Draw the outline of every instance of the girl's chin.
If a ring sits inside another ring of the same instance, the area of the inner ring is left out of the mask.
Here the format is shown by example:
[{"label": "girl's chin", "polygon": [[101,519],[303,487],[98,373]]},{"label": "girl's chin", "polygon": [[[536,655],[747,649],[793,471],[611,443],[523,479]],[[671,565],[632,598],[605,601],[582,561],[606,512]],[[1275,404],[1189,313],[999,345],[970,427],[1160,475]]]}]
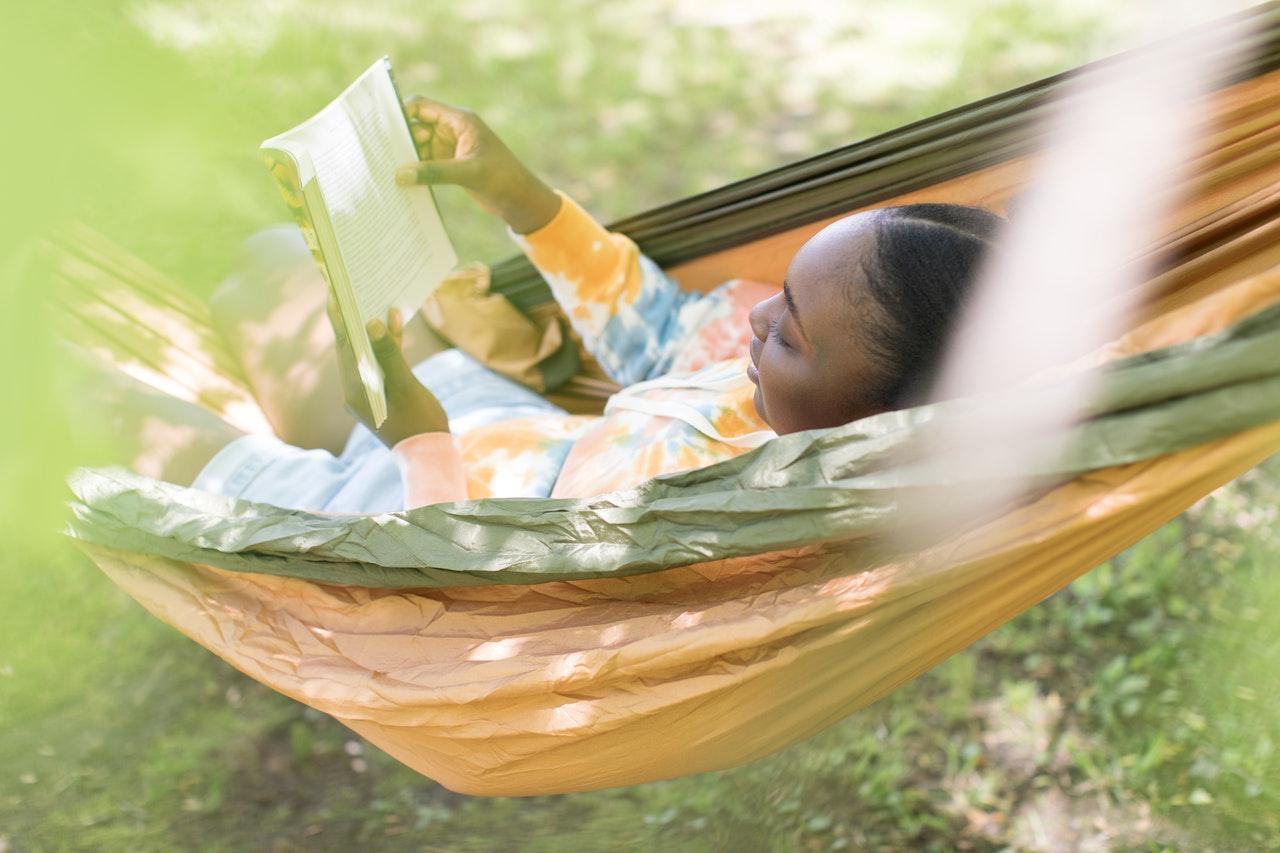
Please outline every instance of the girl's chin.
[{"label": "girl's chin", "polygon": [[769,423],[767,414],[765,408],[761,390],[757,384],[753,398],[753,404],[756,412],[761,419],[768,425]]}]

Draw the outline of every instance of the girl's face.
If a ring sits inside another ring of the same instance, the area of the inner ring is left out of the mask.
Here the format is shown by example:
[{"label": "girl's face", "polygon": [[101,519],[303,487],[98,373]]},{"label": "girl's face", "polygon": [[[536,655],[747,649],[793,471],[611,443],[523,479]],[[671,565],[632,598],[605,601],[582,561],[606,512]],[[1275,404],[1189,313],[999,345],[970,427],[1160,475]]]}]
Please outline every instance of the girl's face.
[{"label": "girl's face", "polygon": [[867,263],[874,248],[873,210],[843,218],[823,229],[802,246],[789,265],[782,292],[757,304],[751,311],[750,322],[754,336],[750,347],[751,363],[747,373],[757,387],[753,402],[762,419],[778,434],[835,426],[880,412],[879,408],[858,402],[876,371],[857,332],[863,322],[874,322],[873,305],[866,284]]}]

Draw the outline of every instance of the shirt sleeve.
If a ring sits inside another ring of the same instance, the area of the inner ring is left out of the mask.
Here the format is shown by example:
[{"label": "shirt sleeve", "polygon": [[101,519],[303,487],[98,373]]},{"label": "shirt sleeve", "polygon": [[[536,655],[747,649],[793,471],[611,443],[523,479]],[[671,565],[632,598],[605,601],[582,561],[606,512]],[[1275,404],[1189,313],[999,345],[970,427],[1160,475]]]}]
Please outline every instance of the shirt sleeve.
[{"label": "shirt sleeve", "polygon": [[624,385],[666,374],[685,341],[714,311],[720,299],[697,292],[686,292],[624,234],[608,231],[564,193],[557,191],[563,202],[555,217],[542,228],[524,235],[507,230],[548,283],[553,294],[586,347],[613,380]]},{"label": "shirt sleeve", "polygon": [[404,480],[406,508],[410,509],[429,504],[468,500],[467,483],[461,455],[453,435],[446,432],[428,432],[403,439],[392,448],[394,458]]}]

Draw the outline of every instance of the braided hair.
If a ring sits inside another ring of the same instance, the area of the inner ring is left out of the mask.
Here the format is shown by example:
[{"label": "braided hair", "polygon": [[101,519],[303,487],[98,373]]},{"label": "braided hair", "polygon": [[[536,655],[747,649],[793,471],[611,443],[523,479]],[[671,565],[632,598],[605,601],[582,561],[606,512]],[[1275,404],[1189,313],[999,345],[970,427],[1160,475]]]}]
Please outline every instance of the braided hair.
[{"label": "braided hair", "polygon": [[879,368],[879,380],[863,393],[863,400],[891,410],[921,404],[938,374],[945,349],[997,232],[1006,220],[984,209],[954,204],[926,203],[883,208],[874,223],[875,249],[863,265],[874,307],[871,312],[860,312],[864,328],[859,330],[874,364]]}]

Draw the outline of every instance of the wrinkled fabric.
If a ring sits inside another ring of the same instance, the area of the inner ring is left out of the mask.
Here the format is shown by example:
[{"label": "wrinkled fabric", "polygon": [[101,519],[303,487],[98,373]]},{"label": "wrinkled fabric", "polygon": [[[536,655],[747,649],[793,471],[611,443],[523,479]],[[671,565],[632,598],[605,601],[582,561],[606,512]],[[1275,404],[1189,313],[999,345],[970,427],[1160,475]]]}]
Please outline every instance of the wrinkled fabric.
[{"label": "wrinkled fabric", "polygon": [[[345,584],[273,575],[307,554],[386,556],[385,540],[412,528],[411,513],[373,518],[310,518],[317,526],[337,525],[346,541],[298,532],[281,513],[182,490],[155,499],[90,494],[95,474],[81,480],[76,536],[102,570],[156,615],[245,673],[283,693],[333,716],[391,755],[455,791],[481,795],[531,795],[612,787],[733,766],[775,752],[888,693],[1163,524],[1201,496],[1280,449],[1280,389],[1273,384],[1276,356],[1217,358],[1215,371],[1177,370],[1229,347],[1269,345],[1280,294],[1279,269],[1158,318],[1098,355],[1099,361],[1124,357],[1143,380],[1111,400],[1195,400],[1203,393],[1262,390],[1264,424],[1172,452],[1084,471],[977,529],[907,554],[883,554],[869,537],[824,541],[827,526],[857,511],[859,497],[804,527],[810,544],[720,557],[727,543],[756,538],[751,524],[671,546],[704,549],[710,559],[681,558],[666,570],[628,576],[603,570],[591,550],[556,547],[551,567],[587,566],[582,578],[535,583],[378,589],[393,570],[375,562],[337,564]],[[221,529],[219,545],[235,549],[237,529],[255,543],[239,554],[249,571],[231,571],[197,560],[161,556],[113,535],[96,536],[94,523],[110,513],[126,528],[189,543],[193,555],[211,555],[184,506],[224,513],[242,524]],[[795,454],[819,506],[834,496],[819,483],[859,471],[894,431],[883,421],[809,437],[824,448],[816,457]],[[643,506],[624,493],[599,500],[588,531],[588,515],[562,516],[565,534],[627,550],[630,519]],[[710,497],[698,525],[722,510],[741,522],[734,500],[759,495],[765,516],[774,495],[791,500],[788,488],[719,492],[715,467],[662,482],[668,496]],[[573,506],[572,501],[483,502],[416,511],[515,514],[523,503],[530,518]],[[1214,422],[1231,393],[1195,416]],[[865,530],[884,532],[869,516]],[[787,468],[760,469],[768,478]],[[663,521],[678,526],[678,511]]]},{"label": "wrinkled fabric", "polygon": [[[991,401],[974,398],[882,414],[838,428],[787,435],[717,465],[657,478],[638,488],[578,500],[528,499],[470,501],[371,516],[312,513],[229,499],[144,478],[119,468],[78,472],[72,484],[79,497],[73,528],[84,539],[227,568],[374,587],[452,586],[622,576],[828,541],[867,540],[896,524],[900,491],[911,490],[962,500],[968,491],[989,484],[994,474],[981,466],[949,470],[945,477],[902,463],[902,455],[924,444],[932,430],[963,422],[967,411],[981,411]],[[1152,323],[1175,330],[1192,311],[1213,314],[1221,328],[1182,342],[1144,327],[1097,357],[1107,378],[1092,418],[1071,429],[1065,451],[1038,470],[1019,472],[1045,486],[1102,468],[1124,465],[1215,439],[1276,419],[1280,396],[1280,272],[1247,280]],[[1036,385],[1017,390],[1021,405],[1035,406]],[[1164,343],[1162,347],[1139,354],[1132,347]]]},{"label": "wrinkled fabric", "polygon": [[379,590],[244,573],[94,545],[86,550],[108,575],[153,613],[248,675],[343,722],[383,750],[454,791],[480,795],[535,795],[624,785],[733,766],[763,756],[809,735],[893,690],[1166,522],[1196,499],[1280,449],[1280,425],[1273,424],[1173,455],[1090,473],[970,535],[898,561],[869,566],[854,547],[819,546],[698,564],[635,577],[474,588]]},{"label": "wrinkled fabric", "polygon": [[577,348],[564,332],[563,319],[553,315],[535,319],[522,313],[504,297],[489,290],[489,268],[484,264],[472,261],[451,274],[424,303],[422,311],[436,332],[494,371],[539,392],[553,389],[568,380],[581,367]]}]

